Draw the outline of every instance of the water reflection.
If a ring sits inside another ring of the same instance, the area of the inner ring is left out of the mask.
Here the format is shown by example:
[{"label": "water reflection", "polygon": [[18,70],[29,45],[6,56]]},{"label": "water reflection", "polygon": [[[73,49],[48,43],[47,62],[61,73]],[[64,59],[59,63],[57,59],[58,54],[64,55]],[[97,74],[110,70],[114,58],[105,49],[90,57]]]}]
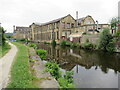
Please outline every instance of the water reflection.
[{"label": "water reflection", "polygon": [[[53,60],[57,62],[60,66],[62,69],[70,71],[70,70],[74,70],[74,81],[76,85],[76,87],[86,88],[87,87],[109,87],[107,88],[114,87],[118,87],[118,72],[120,72],[120,64],[119,66],[120,60],[120,55],[118,54],[114,54],[101,52],[95,51],[97,52],[82,50],[77,48],[75,49],[71,49],[67,47],[63,47],[63,48],[59,46],[53,47],[50,45],[38,44],[38,48],[41,48],[47,50],[47,61]],[[105,82],[106,82],[106,84],[102,84]],[[92,80],[92,84],[91,82]]]}]

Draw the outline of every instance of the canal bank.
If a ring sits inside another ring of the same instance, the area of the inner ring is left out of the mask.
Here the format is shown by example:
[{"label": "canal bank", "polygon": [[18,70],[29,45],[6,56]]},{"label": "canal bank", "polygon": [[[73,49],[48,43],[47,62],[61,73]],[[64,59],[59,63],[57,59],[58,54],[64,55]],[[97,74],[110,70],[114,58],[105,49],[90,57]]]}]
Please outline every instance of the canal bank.
[{"label": "canal bank", "polygon": [[10,81],[8,84],[7,88],[58,88],[58,84],[56,80],[49,74],[51,73],[45,72],[44,71],[45,67],[43,63],[39,57],[38,55],[37,57],[35,50],[32,48],[30,48],[18,42],[12,42],[13,44],[17,46],[18,50],[17,54],[16,55],[13,63],[12,66],[10,74],[11,74]]},{"label": "canal bank", "polygon": [[73,70],[74,72],[73,78],[74,80],[74,84],[75,84],[77,88],[84,88],[89,87],[94,88],[92,87],[101,88],[117,88],[118,86],[118,74],[120,71],[120,65],[119,67],[120,59],[120,55],[115,53],[111,53],[99,51],[92,51],[75,48],[73,49],[66,47],[62,48],[58,45],[55,47],[50,46],[52,45],[46,44],[37,44],[37,48],[39,49],[43,49],[47,50],[47,57],[46,61],[50,61],[52,60],[57,62],[60,66],[63,72],[64,71],[69,71]]},{"label": "canal bank", "polygon": [[58,88],[59,84],[58,83],[55,79],[55,78],[52,77],[49,72],[45,72],[45,66],[43,62],[36,53],[34,49],[33,48],[29,48],[29,54],[30,64],[29,62],[30,66],[30,69],[32,73],[32,74],[36,79],[34,82],[35,85],[39,87],[37,88]]}]

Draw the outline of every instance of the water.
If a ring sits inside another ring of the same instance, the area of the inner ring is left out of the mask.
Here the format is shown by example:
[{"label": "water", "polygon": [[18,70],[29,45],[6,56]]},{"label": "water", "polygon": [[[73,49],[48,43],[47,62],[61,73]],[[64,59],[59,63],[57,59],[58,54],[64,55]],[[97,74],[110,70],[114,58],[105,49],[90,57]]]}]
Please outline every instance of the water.
[{"label": "water", "polygon": [[118,88],[118,75],[120,71],[120,54],[114,54],[102,52],[94,51],[83,50],[78,48],[73,49],[67,48],[63,48],[59,46],[53,47],[50,45],[38,44],[38,48],[47,50],[47,57],[46,61],[50,61],[52,60],[57,62],[60,66],[63,71],[69,71],[73,70],[74,71],[73,80],[74,78],[74,83],[76,88]]}]

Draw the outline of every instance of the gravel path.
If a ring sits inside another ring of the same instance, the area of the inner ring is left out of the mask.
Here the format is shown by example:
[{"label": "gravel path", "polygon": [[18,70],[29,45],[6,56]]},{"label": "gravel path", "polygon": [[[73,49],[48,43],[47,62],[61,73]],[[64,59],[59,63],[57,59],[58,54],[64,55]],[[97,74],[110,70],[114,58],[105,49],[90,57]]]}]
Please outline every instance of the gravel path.
[{"label": "gravel path", "polygon": [[17,47],[9,42],[8,43],[10,44],[11,48],[7,54],[0,59],[0,90],[3,88],[5,88],[6,84],[7,85],[9,78],[9,74],[11,67],[13,61],[16,54],[18,50]]}]

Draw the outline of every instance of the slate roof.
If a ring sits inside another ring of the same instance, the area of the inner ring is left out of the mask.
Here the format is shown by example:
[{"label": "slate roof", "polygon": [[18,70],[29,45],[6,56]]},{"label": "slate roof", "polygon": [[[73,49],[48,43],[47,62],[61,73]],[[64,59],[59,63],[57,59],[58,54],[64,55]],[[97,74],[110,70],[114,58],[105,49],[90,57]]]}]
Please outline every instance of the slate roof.
[{"label": "slate roof", "polygon": [[16,30],[28,30],[30,28],[28,27],[16,26]]},{"label": "slate roof", "polygon": [[80,23],[87,17],[82,17],[84,18],[80,18],[76,21],[78,21],[78,23]]},{"label": "slate roof", "polygon": [[44,23],[35,23],[33,24],[40,25],[47,25],[53,23],[55,23],[68,16],[70,16],[74,19],[69,13],[68,15],[54,20]]},{"label": "slate roof", "polygon": [[78,19],[78,23],[81,23],[83,21],[85,21],[83,20],[87,17],[92,17],[89,15],[85,17],[83,17]]}]

